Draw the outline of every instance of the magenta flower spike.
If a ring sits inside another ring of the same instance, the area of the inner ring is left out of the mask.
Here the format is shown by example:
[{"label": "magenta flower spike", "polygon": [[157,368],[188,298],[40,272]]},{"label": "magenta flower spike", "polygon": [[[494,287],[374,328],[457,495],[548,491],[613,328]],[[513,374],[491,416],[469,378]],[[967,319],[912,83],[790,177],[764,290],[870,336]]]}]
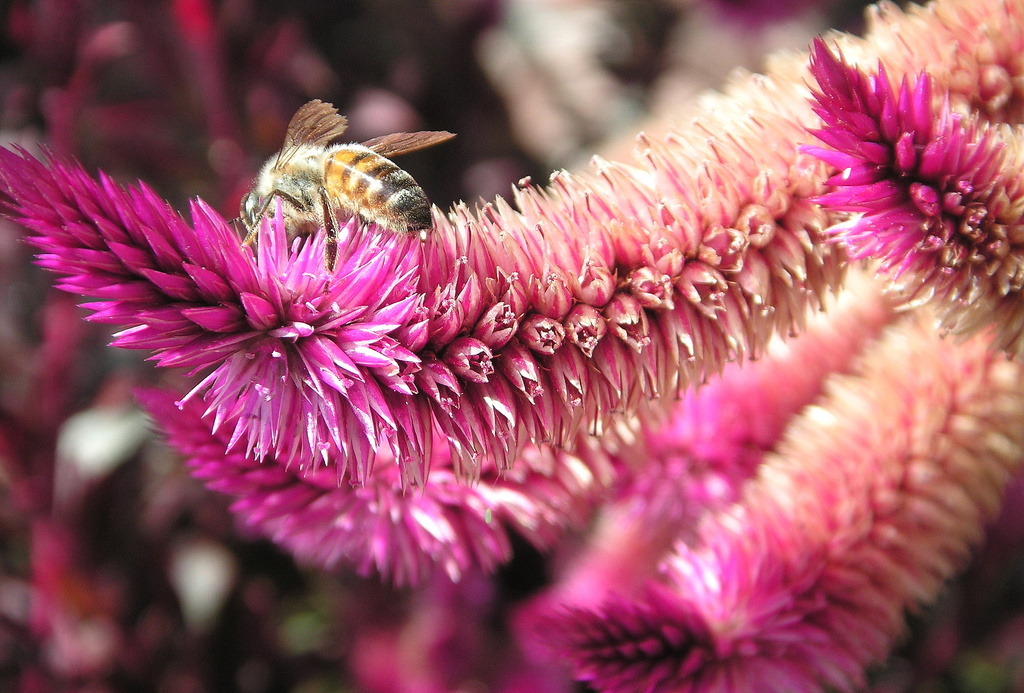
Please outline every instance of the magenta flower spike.
[{"label": "magenta flower spike", "polygon": [[[345,229],[337,270],[331,276],[323,267],[323,239],[289,244],[280,221],[264,225],[256,252],[241,247],[231,228],[205,204],[193,203],[191,226],[145,187],[124,190],[105,177],[95,182],[76,165],[6,152],[0,155],[0,179],[11,202],[9,214],[34,230],[41,264],[64,275],[60,288],[98,299],[88,304],[94,319],[123,326],[115,345],[152,350],[159,365],[187,368],[202,377],[187,398],[202,397],[213,431],[230,424],[229,446],[240,445],[249,456],[305,467],[332,466],[358,484],[366,483],[376,458],[398,461],[406,484],[423,485],[438,441],[448,446],[457,476],[472,480],[489,461],[507,470],[527,442],[567,445],[580,432],[600,433],[616,414],[632,412],[645,400],[678,393],[693,379],[704,379],[730,359],[757,354],[776,328],[791,332],[842,278],[842,257],[819,239],[825,220],[806,198],[823,190],[813,173],[825,168],[795,151],[801,129],[766,108],[763,117],[743,124],[729,142],[690,151],[684,142],[644,140],[643,169],[603,161],[592,175],[556,174],[547,190],[526,186],[515,194],[518,212],[500,198],[476,214],[461,206],[436,222],[426,241],[351,222]],[[774,137],[769,174],[749,158]],[[691,155],[705,160],[691,171]]]},{"label": "magenta flower spike", "polygon": [[795,416],[822,395],[828,376],[850,371],[884,328],[897,319],[892,301],[881,295],[881,284],[858,271],[847,278],[847,289],[822,312],[809,317],[805,331],[791,340],[774,339],[761,360],[729,364],[719,377],[679,400],[667,416],[637,417],[630,426],[619,426],[600,440],[620,471],[614,497],[600,508],[586,546],[549,591],[529,605],[518,620],[529,643],[544,643],[548,617],[553,610],[590,606],[644,592],[677,542],[695,540],[704,518],[736,503]]},{"label": "magenta flower spike", "polygon": [[[331,463],[339,477],[348,471],[357,482],[366,478],[376,450],[387,443],[430,451],[423,441],[430,429],[420,413],[405,405],[412,388],[409,370],[420,359],[394,335],[402,335],[407,343],[426,340],[421,296],[414,292],[419,241],[406,236],[366,233],[353,225],[333,280],[324,273],[322,239],[289,249],[281,225],[268,225],[255,254],[240,247],[239,238],[217,213],[198,200],[192,205],[190,226],[145,186],[123,189],[105,176],[93,181],[78,165],[50,160],[46,163],[5,150],[0,153],[0,177],[12,201],[12,215],[38,234],[29,240],[40,249],[39,264],[62,274],[60,289],[99,299],[87,304],[93,320],[126,326],[114,339],[114,346],[151,350],[158,365],[206,373],[186,400],[203,392],[215,429],[231,421],[230,442],[259,459],[273,453],[303,468]],[[403,468],[412,479],[423,479],[422,455],[406,454],[422,462]]]},{"label": "magenta flower spike", "polygon": [[882,660],[904,630],[904,611],[934,599],[944,582],[963,563],[998,508],[1003,489],[1024,460],[1022,367],[993,351],[985,338],[959,344],[935,336],[926,315],[916,314],[893,326],[864,356],[853,373],[831,379],[826,398],[797,416],[736,504],[705,517],[695,538],[677,542],[646,582],[576,600],[569,590],[563,608],[551,610],[536,629],[560,657],[572,663],[575,676],[602,691],[778,692],[863,689],[865,668]]},{"label": "magenta flower spike", "polygon": [[420,490],[405,489],[398,464],[379,462],[361,487],[338,484],[336,472],[329,467],[301,468],[270,458],[255,460],[231,444],[227,426],[213,433],[198,401],[193,398],[178,406],[172,393],[154,389],[139,393],[144,406],[198,479],[235,500],[231,509],[249,527],[281,544],[302,561],[330,570],[344,563],[362,574],[374,574],[399,586],[420,584],[439,571],[455,582],[472,569],[491,570],[511,556],[510,529],[541,550],[550,549],[568,528],[581,528],[613,476],[613,470],[596,455],[586,462],[567,453],[528,447],[513,469],[503,473],[491,464],[483,469],[476,484],[469,485],[460,479],[444,446],[437,443],[430,477]]},{"label": "magenta flower spike", "polygon": [[[205,205],[195,202],[190,226],[144,187],[125,191],[104,177],[97,183],[71,163],[41,163],[9,152],[0,156],[0,175],[12,215],[34,230],[44,265],[64,275],[62,288],[93,298],[94,319],[124,326],[116,344],[150,350],[160,365],[186,367],[202,379],[189,396],[202,398],[214,428],[232,424],[230,441],[258,459],[271,457],[304,467],[327,465],[360,484],[368,480],[375,458],[398,461],[406,484],[424,484],[437,441],[448,446],[458,476],[472,480],[489,461],[507,470],[527,443],[566,445],[580,432],[598,433],[648,399],[677,395],[692,383],[703,382],[729,361],[758,355],[773,334],[799,331],[808,307],[818,306],[841,282],[847,256],[824,233],[840,214],[824,206],[829,165],[800,150],[814,121],[801,65],[782,60],[769,75],[737,80],[725,95],[709,98],[677,132],[639,136],[633,162],[596,161],[590,171],[555,173],[545,189],[525,183],[513,194],[516,209],[500,198],[476,211],[458,205],[447,217],[437,214],[426,243],[350,223],[344,231],[343,261],[332,277],[322,270],[322,240],[289,245],[279,224],[266,224],[257,252],[239,248],[234,232]],[[985,193],[960,191],[968,233],[983,234],[950,257],[964,266],[950,274],[951,298],[968,300],[970,314],[955,328],[969,330],[984,320],[986,304],[1008,316],[1006,343],[1013,342],[1015,275],[1013,224],[1015,189],[1000,182]],[[975,72],[1019,74],[1007,51],[1020,42],[1012,21],[1005,35],[981,30],[987,16],[1016,19],[1019,7],[993,2],[983,10],[951,2],[950,9],[878,14],[875,22],[904,23],[903,40],[887,51],[897,65],[915,59],[907,47],[934,33],[962,34],[994,46],[973,52]],[[930,166],[956,165],[967,182],[979,185],[999,168],[986,152],[989,131],[979,127],[954,140],[968,147],[975,132],[982,146],[948,161],[937,147],[921,160]],[[924,86],[891,105],[905,104],[884,121],[901,133],[923,122]],[[953,190],[938,184],[914,188],[914,210],[958,208]],[[992,84],[983,80],[976,87],[958,81],[958,99],[995,106]],[[996,289],[967,292],[974,267],[991,272]],[[946,75],[961,58],[951,53],[930,66]],[[906,162],[910,151],[926,140],[923,130],[900,145]],[[844,45],[870,52],[872,39],[845,38]],[[983,219],[970,201],[990,193]],[[965,235],[944,225],[927,237]],[[998,113],[1012,113],[1012,89]]]},{"label": "magenta flower spike", "polygon": [[855,258],[877,258],[881,270],[889,275],[908,302],[933,304],[938,310],[942,327],[958,335],[971,335],[992,324],[997,328],[996,347],[1024,355],[1024,204],[1024,153],[1019,132],[1004,125],[987,125],[976,116],[952,112],[947,95],[935,94],[935,80],[926,73],[893,84],[883,66],[873,75],[846,64],[819,39],[812,52],[812,72],[818,83],[815,109],[825,126],[814,131],[826,146],[806,148],[839,171],[828,180],[836,189],[816,199],[827,209],[853,214],[850,219],[828,230]]}]

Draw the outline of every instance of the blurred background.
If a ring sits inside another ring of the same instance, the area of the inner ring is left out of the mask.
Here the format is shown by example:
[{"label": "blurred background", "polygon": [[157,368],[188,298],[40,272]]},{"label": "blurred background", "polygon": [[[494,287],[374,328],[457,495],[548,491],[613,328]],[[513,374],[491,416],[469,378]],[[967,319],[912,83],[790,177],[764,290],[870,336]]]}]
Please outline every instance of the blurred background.
[{"label": "blurred background", "polygon": [[[290,115],[311,97],[333,102],[347,117],[354,142],[396,131],[443,129],[459,134],[453,142],[400,159],[438,206],[490,199],[526,176],[542,182],[554,168],[582,166],[595,151],[626,157],[630,139],[648,123],[670,121],[674,110],[703,89],[720,85],[735,66],[758,67],[767,51],[803,48],[826,27],[860,31],[865,3],[828,0],[310,0],[303,2],[236,0],[10,0],[0,4],[0,141],[37,151],[44,146],[127,183],[143,180],[180,209],[198,195],[231,217],[262,161],[280,147]],[[50,277],[34,267],[20,227],[0,221],[0,691],[319,693],[349,691],[573,691],[563,672],[524,662],[510,635],[508,616],[517,604],[544,586],[549,561],[523,545],[499,575],[397,592],[370,576],[310,570],[235,525],[224,499],[192,479],[152,432],[132,401],[132,388],[175,375],[155,372],[141,354],[108,349],[109,330],[85,322],[74,298],[52,289]],[[1011,503],[969,575],[914,624],[915,636],[877,677],[879,691],[1009,691],[1006,652],[1024,644],[1024,619],[1009,616],[1024,602],[1023,509]]]}]

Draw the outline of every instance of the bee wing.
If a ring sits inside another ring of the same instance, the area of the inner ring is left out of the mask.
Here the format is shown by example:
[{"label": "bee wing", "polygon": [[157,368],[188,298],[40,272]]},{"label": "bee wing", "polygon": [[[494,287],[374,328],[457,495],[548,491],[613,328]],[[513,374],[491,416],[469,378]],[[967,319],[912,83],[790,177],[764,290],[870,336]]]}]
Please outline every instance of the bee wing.
[{"label": "bee wing", "polygon": [[303,145],[324,145],[339,137],[345,130],[347,126],[347,119],[339,114],[334,105],[318,100],[312,100],[300,107],[289,122],[285,139],[285,147]]},{"label": "bee wing", "polygon": [[361,144],[365,146],[384,157],[391,157],[415,151],[436,145],[454,138],[455,134],[445,131],[423,131],[411,133],[395,133],[373,138]]},{"label": "bee wing", "polygon": [[325,145],[338,138],[347,128],[347,119],[339,114],[334,105],[318,100],[311,100],[298,109],[288,124],[284,144],[277,158],[276,166],[280,166],[287,162],[299,148],[305,145]]}]

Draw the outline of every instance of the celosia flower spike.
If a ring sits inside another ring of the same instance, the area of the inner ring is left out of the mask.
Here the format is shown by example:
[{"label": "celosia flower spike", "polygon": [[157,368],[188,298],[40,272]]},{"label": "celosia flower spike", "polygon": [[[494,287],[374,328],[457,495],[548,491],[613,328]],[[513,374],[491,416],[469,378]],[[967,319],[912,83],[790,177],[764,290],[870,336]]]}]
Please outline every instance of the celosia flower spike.
[{"label": "celosia flower spike", "polygon": [[576,677],[601,691],[786,692],[863,689],[866,668],[884,658],[904,629],[904,610],[932,600],[982,536],[984,524],[997,511],[1002,491],[1024,459],[1022,366],[993,351],[985,338],[959,344],[939,338],[919,313],[893,328],[866,353],[857,373],[832,379],[824,401],[801,412],[737,504],[705,519],[695,540],[678,543],[645,590],[605,595],[598,603],[576,603],[546,618],[541,632],[560,657],[572,661]]},{"label": "celosia flower spike", "polygon": [[195,398],[178,405],[173,394],[156,389],[139,392],[142,403],[197,478],[233,499],[232,510],[249,526],[283,546],[300,559],[328,570],[343,564],[401,586],[420,584],[439,571],[457,581],[469,570],[490,570],[511,556],[511,531],[543,550],[551,548],[567,528],[582,527],[613,474],[598,455],[585,462],[567,453],[527,447],[513,470],[503,473],[491,464],[482,469],[477,484],[462,483],[444,446],[437,440],[430,478],[415,493],[403,488],[400,468],[391,459],[375,466],[361,488],[338,484],[335,470],[326,467],[302,469],[270,457],[258,462],[232,446],[224,429],[233,430],[232,421],[215,433]]},{"label": "celosia flower spike", "polygon": [[546,621],[553,609],[578,608],[585,610],[608,599],[619,605],[643,592],[677,542],[696,539],[703,517],[735,504],[797,413],[820,397],[829,376],[853,368],[867,344],[872,344],[884,327],[898,319],[891,302],[882,296],[881,284],[856,273],[847,280],[848,289],[827,305],[827,312],[811,315],[805,332],[790,340],[774,339],[761,360],[729,364],[719,377],[677,401],[669,416],[636,417],[605,434],[599,441],[621,470],[613,499],[601,507],[582,551],[548,592],[533,601],[517,621],[530,642],[543,641]]},{"label": "celosia flower spike", "polygon": [[816,199],[824,208],[856,215],[828,231],[857,258],[877,258],[883,271],[891,276],[908,302],[927,302],[936,306],[942,328],[966,336],[994,324],[998,332],[994,345],[1019,355],[1024,354],[1024,222],[1024,153],[1020,131],[1003,126],[983,124],[977,117],[952,113],[947,99],[933,96],[933,81],[925,72],[914,79],[905,78],[896,89],[882,67],[873,75],[846,64],[819,39],[812,52],[812,72],[818,83],[815,108],[825,125],[813,132],[828,146],[805,148],[839,171],[828,180],[836,189]]},{"label": "celosia flower spike", "polygon": [[429,410],[426,419],[406,402],[415,388],[410,375],[421,359],[395,337],[414,343],[425,340],[422,297],[415,293],[419,241],[407,236],[367,233],[351,225],[333,278],[322,271],[322,239],[289,249],[279,224],[267,226],[255,255],[241,248],[235,231],[201,201],[192,204],[190,226],[145,186],[125,190],[105,176],[94,182],[80,167],[0,150],[3,187],[14,202],[13,216],[39,234],[28,240],[41,249],[39,264],[62,274],[58,287],[99,300],[87,304],[95,321],[128,326],[114,337],[116,346],[151,350],[158,365],[208,372],[192,393],[206,392],[207,408],[217,427],[232,423],[231,442],[261,458],[273,453],[302,467],[330,462],[359,482],[366,478],[375,455],[382,446],[392,446],[419,463],[404,466],[410,479],[422,480],[426,464],[411,450],[430,435]]},{"label": "celosia flower spike", "polygon": [[[125,191],[107,181],[97,185],[76,166],[4,153],[0,158],[0,180],[14,202],[12,215],[35,230],[45,266],[67,275],[62,287],[100,299],[88,305],[102,320],[127,326],[115,344],[154,350],[157,362],[206,374],[190,396],[203,396],[215,427],[233,425],[231,440],[259,459],[271,457],[303,467],[327,463],[362,484],[377,457],[397,460],[408,483],[424,483],[436,434],[450,447],[458,476],[473,479],[488,460],[507,470],[527,442],[566,444],[580,431],[601,432],[617,412],[633,412],[644,400],[674,394],[735,358],[757,354],[776,329],[798,329],[808,305],[817,305],[842,279],[842,256],[818,241],[826,218],[805,197],[822,190],[796,149],[802,130],[765,105],[757,119],[740,110],[731,140],[689,151],[689,143],[646,139],[638,167],[601,161],[592,175],[556,174],[547,190],[526,186],[515,194],[519,212],[500,200],[475,215],[460,206],[446,219],[438,216],[426,242],[349,222],[333,277],[317,266],[324,252],[322,238],[288,245],[280,217],[263,225],[256,254],[240,247],[231,229],[201,202],[194,205],[192,228],[146,190]],[[691,157],[704,161],[693,174]]]}]

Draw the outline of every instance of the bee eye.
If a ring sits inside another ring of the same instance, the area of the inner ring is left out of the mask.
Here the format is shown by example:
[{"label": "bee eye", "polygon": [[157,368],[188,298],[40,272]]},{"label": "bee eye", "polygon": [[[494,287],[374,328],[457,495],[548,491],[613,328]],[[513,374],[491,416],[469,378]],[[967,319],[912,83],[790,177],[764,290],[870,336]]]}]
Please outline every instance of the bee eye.
[{"label": "bee eye", "polygon": [[250,228],[256,224],[256,215],[260,205],[260,198],[254,193],[250,192],[243,197],[240,204],[240,216],[244,223]]}]

